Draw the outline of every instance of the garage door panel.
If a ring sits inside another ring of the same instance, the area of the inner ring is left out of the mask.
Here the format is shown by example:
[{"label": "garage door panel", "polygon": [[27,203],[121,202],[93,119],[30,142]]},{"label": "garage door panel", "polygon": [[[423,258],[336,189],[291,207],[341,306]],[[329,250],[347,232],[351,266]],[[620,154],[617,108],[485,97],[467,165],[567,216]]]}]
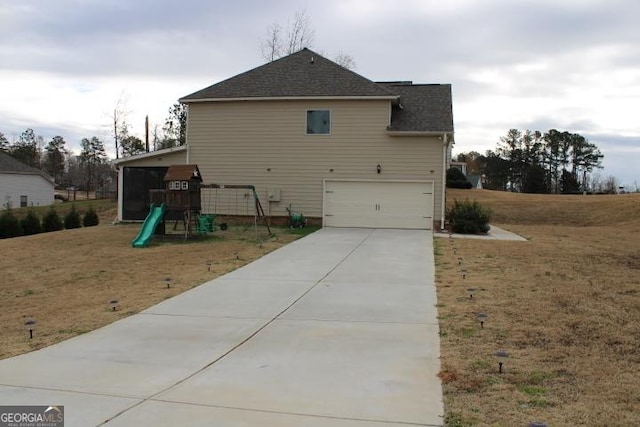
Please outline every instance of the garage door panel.
[{"label": "garage door panel", "polygon": [[402,182],[380,181],[325,181],[324,207],[325,225],[339,227],[399,228],[426,229],[432,229],[433,205],[433,182]]}]

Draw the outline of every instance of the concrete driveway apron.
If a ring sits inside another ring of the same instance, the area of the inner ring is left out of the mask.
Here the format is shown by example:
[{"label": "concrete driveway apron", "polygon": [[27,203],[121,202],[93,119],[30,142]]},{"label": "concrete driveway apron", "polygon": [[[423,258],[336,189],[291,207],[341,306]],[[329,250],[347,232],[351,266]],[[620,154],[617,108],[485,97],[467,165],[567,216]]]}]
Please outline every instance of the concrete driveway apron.
[{"label": "concrete driveway apron", "polygon": [[437,375],[440,368],[432,235],[429,231],[325,228],[278,250],[242,268],[109,326],[36,352],[0,361],[0,404],[65,405],[65,426],[203,426],[362,426],[443,425],[442,390]]}]

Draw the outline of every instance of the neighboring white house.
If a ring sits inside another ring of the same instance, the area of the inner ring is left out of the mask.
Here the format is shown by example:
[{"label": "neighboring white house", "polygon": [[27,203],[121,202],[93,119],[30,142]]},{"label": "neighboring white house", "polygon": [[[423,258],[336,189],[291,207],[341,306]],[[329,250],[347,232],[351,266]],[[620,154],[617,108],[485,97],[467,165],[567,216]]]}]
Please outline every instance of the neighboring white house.
[{"label": "neighboring white house", "polygon": [[54,183],[52,179],[45,174],[20,162],[7,154],[0,151],[0,202],[4,207],[8,204],[14,208],[32,206],[42,206],[51,205],[54,201]]}]

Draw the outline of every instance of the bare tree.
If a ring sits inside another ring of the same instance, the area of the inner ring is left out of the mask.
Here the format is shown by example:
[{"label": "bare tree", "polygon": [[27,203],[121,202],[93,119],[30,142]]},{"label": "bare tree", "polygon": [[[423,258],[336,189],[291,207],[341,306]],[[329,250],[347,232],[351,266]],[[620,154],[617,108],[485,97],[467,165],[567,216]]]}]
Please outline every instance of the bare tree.
[{"label": "bare tree", "polygon": [[296,13],[292,22],[289,21],[287,37],[287,49],[286,54],[291,54],[296,52],[305,47],[312,47],[315,32],[311,26],[310,20],[305,11],[296,12]]},{"label": "bare tree", "polygon": [[615,177],[610,175],[605,178],[603,185],[602,191],[607,194],[616,194],[618,191],[620,185],[618,179]]},{"label": "bare tree", "polygon": [[122,91],[118,99],[114,108],[113,113],[110,117],[112,125],[114,142],[115,144],[116,159],[120,158],[119,157],[119,153],[120,149],[119,144],[122,134],[122,129],[127,127],[126,120],[129,113],[127,109],[127,101],[126,92]]},{"label": "bare tree", "polygon": [[265,60],[270,62],[281,57],[295,53],[303,48],[312,46],[315,32],[311,26],[310,20],[305,11],[300,11],[295,13],[293,19],[288,20],[286,29],[283,32],[283,27],[278,23],[273,23],[267,28],[266,37],[261,43],[261,49],[262,55]]},{"label": "bare tree", "polygon": [[343,52],[341,52],[334,58],[334,62],[341,66],[350,70],[355,70],[357,66],[352,56]]},{"label": "bare tree", "polygon": [[282,28],[280,24],[276,23],[272,23],[267,29],[265,38],[261,45],[261,52],[263,57],[266,61],[271,62],[280,57],[283,56]]}]

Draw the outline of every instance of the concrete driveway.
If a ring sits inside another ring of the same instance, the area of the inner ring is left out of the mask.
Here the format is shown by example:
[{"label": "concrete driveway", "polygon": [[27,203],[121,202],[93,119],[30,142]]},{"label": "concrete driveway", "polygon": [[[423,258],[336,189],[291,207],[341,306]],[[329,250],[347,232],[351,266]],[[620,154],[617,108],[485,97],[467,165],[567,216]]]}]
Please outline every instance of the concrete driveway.
[{"label": "concrete driveway", "polygon": [[437,375],[440,368],[432,237],[431,232],[404,230],[330,229],[324,229],[278,250],[242,268],[135,315],[95,331],[36,352],[0,361],[0,404],[65,405],[66,426],[204,426],[359,426],[443,425],[442,391]]}]

